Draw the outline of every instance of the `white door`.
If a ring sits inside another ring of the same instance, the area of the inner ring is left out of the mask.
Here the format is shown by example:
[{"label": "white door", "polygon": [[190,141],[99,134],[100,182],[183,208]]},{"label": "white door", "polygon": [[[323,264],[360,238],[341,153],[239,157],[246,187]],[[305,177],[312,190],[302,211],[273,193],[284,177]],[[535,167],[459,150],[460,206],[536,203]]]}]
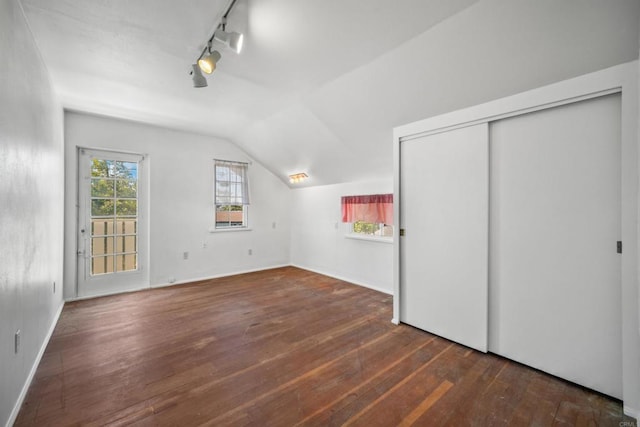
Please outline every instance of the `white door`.
[{"label": "white door", "polygon": [[139,289],[149,286],[145,271],[146,249],[146,198],[144,194],[144,167],[142,155],[85,149],[79,149],[78,156],[78,297],[94,296]]},{"label": "white door", "polygon": [[620,155],[620,95],[613,95],[493,122],[490,127],[491,178],[490,183],[490,269],[489,350],[512,359],[618,398],[622,398],[621,347],[621,303],[620,260],[616,247],[621,234]]},{"label": "white door", "polygon": [[488,225],[488,125],[484,124],[401,142],[401,169],[400,226],[404,233],[401,237],[401,283],[400,320],[404,322],[476,349],[487,351]]}]

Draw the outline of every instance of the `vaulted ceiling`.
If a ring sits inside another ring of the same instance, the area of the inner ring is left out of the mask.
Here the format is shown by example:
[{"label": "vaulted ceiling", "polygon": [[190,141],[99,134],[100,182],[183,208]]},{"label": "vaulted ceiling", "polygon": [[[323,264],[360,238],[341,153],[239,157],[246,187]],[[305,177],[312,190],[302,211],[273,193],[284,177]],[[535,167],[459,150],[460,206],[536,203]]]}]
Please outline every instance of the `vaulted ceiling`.
[{"label": "vaulted ceiling", "polygon": [[284,180],[293,172],[307,172],[311,177],[308,186],[392,176],[392,127],[406,123],[638,58],[638,0],[428,0],[239,0],[229,17],[228,29],[245,33],[245,50],[239,55],[226,50],[206,88],[193,88],[189,72],[230,0],[21,0],[28,20],[63,105],[66,109],[95,113],[227,138]]}]

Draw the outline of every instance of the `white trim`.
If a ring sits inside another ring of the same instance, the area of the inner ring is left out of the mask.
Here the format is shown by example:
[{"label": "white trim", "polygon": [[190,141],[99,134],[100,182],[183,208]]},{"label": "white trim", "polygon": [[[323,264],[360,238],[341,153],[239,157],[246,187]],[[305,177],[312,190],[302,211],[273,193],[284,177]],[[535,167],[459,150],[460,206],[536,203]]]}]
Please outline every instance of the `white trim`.
[{"label": "white trim", "polygon": [[280,264],[278,265],[270,266],[262,268],[243,270],[227,273],[223,273],[218,275],[195,278],[172,282],[168,282],[152,285],[151,284],[151,289],[161,288],[192,283],[195,282],[204,281],[227,277],[251,273],[271,270],[279,268],[289,267],[291,264]]},{"label": "white trim", "polygon": [[[623,405],[623,413],[636,419],[636,420],[640,420],[640,410],[631,407],[626,405]],[[622,423],[620,423],[620,427],[621,426],[625,425]],[[636,425],[638,424],[633,424]]]},{"label": "white trim", "polygon": [[107,296],[116,295],[153,289],[180,285],[226,277],[264,271],[280,268],[289,267],[294,267],[337,279],[359,286],[367,288],[390,295],[394,295],[391,291],[341,276],[325,272],[320,270],[293,264],[280,264],[263,268],[243,270],[211,276],[187,279],[179,281],[154,284],[148,287],[122,292],[117,292],[91,296],[81,297],[65,300],[68,302],[84,300]]},{"label": "white trim", "polygon": [[389,295],[393,295],[393,292],[379,287],[367,284],[348,278],[334,274],[330,273],[317,269],[307,267],[295,264],[290,264],[290,266],[305,270],[326,276],[336,279],[344,281],[352,284],[370,289],[376,291]]},{"label": "white trim", "polygon": [[153,289],[180,285],[226,277],[281,268],[288,267],[294,267],[337,279],[359,286],[367,288],[390,295],[394,295],[392,291],[344,277],[316,269],[294,264],[280,264],[263,268],[243,270],[211,276],[187,279],[179,281],[154,284],[148,287],[122,292],[107,293],[99,295],[79,297],[65,300],[68,302],[84,300],[107,296],[116,295]]},{"label": "white trim", "polygon": [[[518,109],[510,110],[505,112],[454,124],[448,125],[400,138],[400,142],[408,141],[436,134],[450,131],[479,124],[492,122],[552,108],[600,97],[621,92],[622,87],[613,87],[613,88],[555,101]],[[491,103],[483,104],[485,106]]]},{"label": "white trim", "polygon": [[43,342],[36,357],[21,391],[6,424],[6,427],[11,427],[15,422],[34,377],[48,344],[51,338],[63,309],[65,302],[62,301],[55,315]]},{"label": "white trim", "polygon": [[96,298],[118,295],[137,292],[147,290],[151,288],[146,285],[145,286],[136,288],[121,290],[115,290],[104,293],[91,294],[87,295],[77,296],[73,298],[68,298],[64,300],[67,302],[80,301],[84,300],[88,300]]},{"label": "white trim", "polygon": [[84,296],[65,300],[68,302],[85,300],[102,297],[137,292],[154,289],[187,284],[195,282],[210,280],[244,274],[269,270],[292,266],[289,264],[280,264],[277,265],[260,268],[244,270],[216,275],[196,278],[191,278],[179,281],[158,283],[146,287],[119,292],[106,293],[104,294],[89,296]]},{"label": "white trim", "polygon": [[375,236],[363,234],[351,233],[347,233],[343,237],[350,239],[370,241],[372,242],[392,244],[393,242],[393,237],[389,236]]},{"label": "white trim", "polygon": [[235,227],[219,228],[215,228],[215,225],[211,227],[208,230],[209,233],[216,233],[233,232],[252,231],[252,228],[248,227]]}]

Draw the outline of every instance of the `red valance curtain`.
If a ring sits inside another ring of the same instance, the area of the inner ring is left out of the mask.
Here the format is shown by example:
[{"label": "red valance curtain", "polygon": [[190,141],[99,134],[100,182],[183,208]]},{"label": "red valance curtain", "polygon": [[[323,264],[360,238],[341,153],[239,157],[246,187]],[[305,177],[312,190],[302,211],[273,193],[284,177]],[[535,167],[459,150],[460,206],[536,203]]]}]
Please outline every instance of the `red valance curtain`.
[{"label": "red valance curtain", "polygon": [[393,224],[393,194],[379,194],[377,195],[343,196],[341,201],[342,213],[342,222],[353,222],[362,221],[372,223],[376,223]]}]

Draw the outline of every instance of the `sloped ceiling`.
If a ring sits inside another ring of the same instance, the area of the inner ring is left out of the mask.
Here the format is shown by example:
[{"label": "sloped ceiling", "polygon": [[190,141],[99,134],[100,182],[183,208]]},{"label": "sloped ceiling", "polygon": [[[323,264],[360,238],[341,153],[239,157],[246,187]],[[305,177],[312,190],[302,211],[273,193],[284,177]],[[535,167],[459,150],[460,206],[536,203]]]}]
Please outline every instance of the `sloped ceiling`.
[{"label": "sloped ceiling", "polygon": [[225,138],[235,143],[285,181],[288,173],[307,172],[312,178],[304,185],[319,185],[392,175],[392,128],[403,124],[638,58],[638,23],[640,4],[637,0],[453,0],[239,0],[230,17],[228,29],[245,33],[245,49],[239,56],[225,50],[216,72],[208,77],[208,88],[193,89],[188,73],[227,5],[229,0],[133,0],[21,0],[28,20],[65,108],[123,118]]}]

